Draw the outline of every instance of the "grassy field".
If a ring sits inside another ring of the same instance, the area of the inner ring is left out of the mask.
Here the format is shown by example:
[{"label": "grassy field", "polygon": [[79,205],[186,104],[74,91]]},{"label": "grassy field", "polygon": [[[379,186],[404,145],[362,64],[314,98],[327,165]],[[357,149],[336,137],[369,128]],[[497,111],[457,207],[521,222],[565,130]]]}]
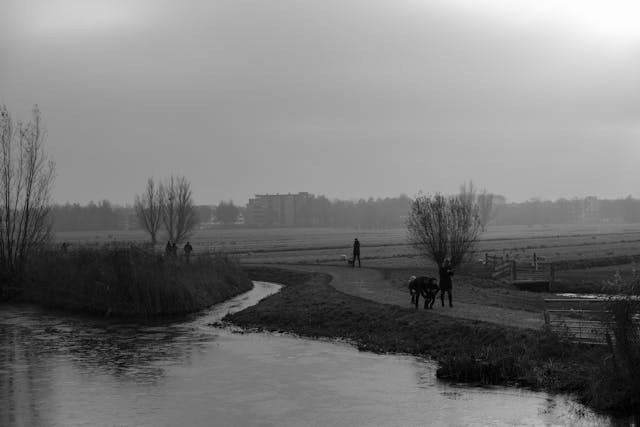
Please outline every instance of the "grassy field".
[{"label": "grassy field", "polygon": [[[352,241],[356,236],[360,241],[364,266],[383,269],[388,268],[417,269],[428,267],[428,263],[408,244],[405,229],[307,228],[281,228],[277,229],[234,229],[198,230],[190,240],[196,253],[223,252],[235,257],[244,263],[256,263],[342,264],[341,255],[350,255]],[[530,262],[534,252],[548,262],[583,262],[578,269],[558,271],[556,278],[561,281],[583,284],[598,284],[614,275],[619,269],[624,275],[631,271],[629,261],[619,258],[632,255],[640,256],[640,224],[603,224],[599,225],[568,225],[491,227],[482,235],[472,260],[476,262],[487,254],[495,256],[507,256],[522,264]],[[66,232],[56,234],[58,242],[66,241],[72,243],[71,247],[89,244],[97,245],[111,241],[144,241],[148,237],[141,231],[117,231],[113,232]],[[608,264],[615,263],[620,265],[598,266],[593,260],[603,260]],[[158,250],[162,250],[162,242],[158,246]]]}]

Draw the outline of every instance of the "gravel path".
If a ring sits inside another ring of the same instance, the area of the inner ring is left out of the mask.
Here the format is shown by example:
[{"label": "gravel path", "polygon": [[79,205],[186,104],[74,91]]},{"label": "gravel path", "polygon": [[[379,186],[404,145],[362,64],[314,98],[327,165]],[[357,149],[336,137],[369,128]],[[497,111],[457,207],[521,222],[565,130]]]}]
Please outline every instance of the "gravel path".
[{"label": "gravel path", "polygon": [[[329,274],[333,278],[330,285],[340,292],[382,303],[391,304],[409,308],[412,306],[408,292],[392,286],[389,282],[385,280],[380,272],[375,269],[328,266],[317,266],[283,265],[279,267],[295,270],[317,272]],[[439,297],[434,305],[433,312],[442,315],[473,320],[479,320],[504,325],[530,329],[541,329],[544,323],[543,313],[539,313],[474,304],[455,302],[455,286],[454,282],[453,295],[454,307],[441,307]]]}]

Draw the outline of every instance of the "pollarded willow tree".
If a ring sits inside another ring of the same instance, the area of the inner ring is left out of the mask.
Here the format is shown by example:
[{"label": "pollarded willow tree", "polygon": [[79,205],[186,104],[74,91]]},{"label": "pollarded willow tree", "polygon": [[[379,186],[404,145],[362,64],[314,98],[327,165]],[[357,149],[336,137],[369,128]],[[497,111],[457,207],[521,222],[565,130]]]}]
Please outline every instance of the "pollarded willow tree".
[{"label": "pollarded willow tree", "polygon": [[43,147],[46,136],[38,106],[34,107],[31,120],[27,123],[15,122],[5,105],[0,110],[0,298],[6,299],[19,292],[25,278],[25,270],[29,259],[51,239],[50,196],[55,174],[55,164]]},{"label": "pollarded willow tree", "polygon": [[431,196],[419,196],[413,201],[407,221],[408,240],[418,251],[441,267],[445,259],[449,258],[453,268],[459,265],[475,244],[482,228],[477,206],[470,197],[463,195],[448,197],[438,194]]}]

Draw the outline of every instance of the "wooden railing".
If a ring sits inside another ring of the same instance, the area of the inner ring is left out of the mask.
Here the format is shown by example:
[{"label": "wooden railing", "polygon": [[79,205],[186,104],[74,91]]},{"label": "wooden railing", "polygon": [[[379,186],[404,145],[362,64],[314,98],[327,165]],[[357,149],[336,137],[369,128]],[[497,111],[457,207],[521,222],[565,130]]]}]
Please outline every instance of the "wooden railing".
[{"label": "wooden railing", "polygon": [[[545,309],[544,313],[545,323],[556,333],[562,337],[574,343],[595,344],[603,345],[616,340],[612,332],[612,314],[606,307],[608,300],[603,298],[588,299],[584,298],[557,298],[553,299],[545,299]],[[640,329],[640,318],[633,323]]]},{"label": "wooden railing", "polygon": [[517,264],[514,260],[497,263],[492,266],[491,277],[497,280],[510,280],[511,283],[521,288],[534,291],[549,291],[551,286],[555,279],[555,269],[552,263],[537,264],[533,265],[525,264]]}]

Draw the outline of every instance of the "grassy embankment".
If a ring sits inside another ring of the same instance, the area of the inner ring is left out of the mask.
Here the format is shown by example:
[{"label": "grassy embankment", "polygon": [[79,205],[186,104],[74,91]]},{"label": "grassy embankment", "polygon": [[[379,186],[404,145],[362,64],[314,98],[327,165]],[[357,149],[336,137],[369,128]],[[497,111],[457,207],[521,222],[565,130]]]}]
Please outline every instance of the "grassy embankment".
[{"label": "grassy embankment", "polygon": [[79,248],[70,252],[53,251],[45,252],[30,263],[28,278],[19,300],[62,309],[114,316],[131,317],[142,317],[188,313],[200,310],[250,289],[252,285],[246,274],[236,262],[222,255],[205,255],[193,257],[188,264],[184,259],[173,259],[135,245],[125,246],[110,245],[97,248]]},{"label": "grassy embankment", "polygon": [[345,338],[362,350],[383,353],[400,353],[432,357],[439,365],[436,376],[450,381],[483,384],[505,384],[575,394],[579,400],[598,410],[631,413],[639,402],[637,394],[612,363],[611,352],[604,346],[581,346],[565,343],[549,331],[530,331],[480,322],[449,318],[428,310],[417,310],[379,303],[343,294],[328,285],[330,278],[324,275],[286,271],[273,268],[258,267],[249,269],[251,279],[277,282],[287,285],[282,291],[241,312],[226,316],[225,320],[250,329],[289,332],[308,337]]}]

